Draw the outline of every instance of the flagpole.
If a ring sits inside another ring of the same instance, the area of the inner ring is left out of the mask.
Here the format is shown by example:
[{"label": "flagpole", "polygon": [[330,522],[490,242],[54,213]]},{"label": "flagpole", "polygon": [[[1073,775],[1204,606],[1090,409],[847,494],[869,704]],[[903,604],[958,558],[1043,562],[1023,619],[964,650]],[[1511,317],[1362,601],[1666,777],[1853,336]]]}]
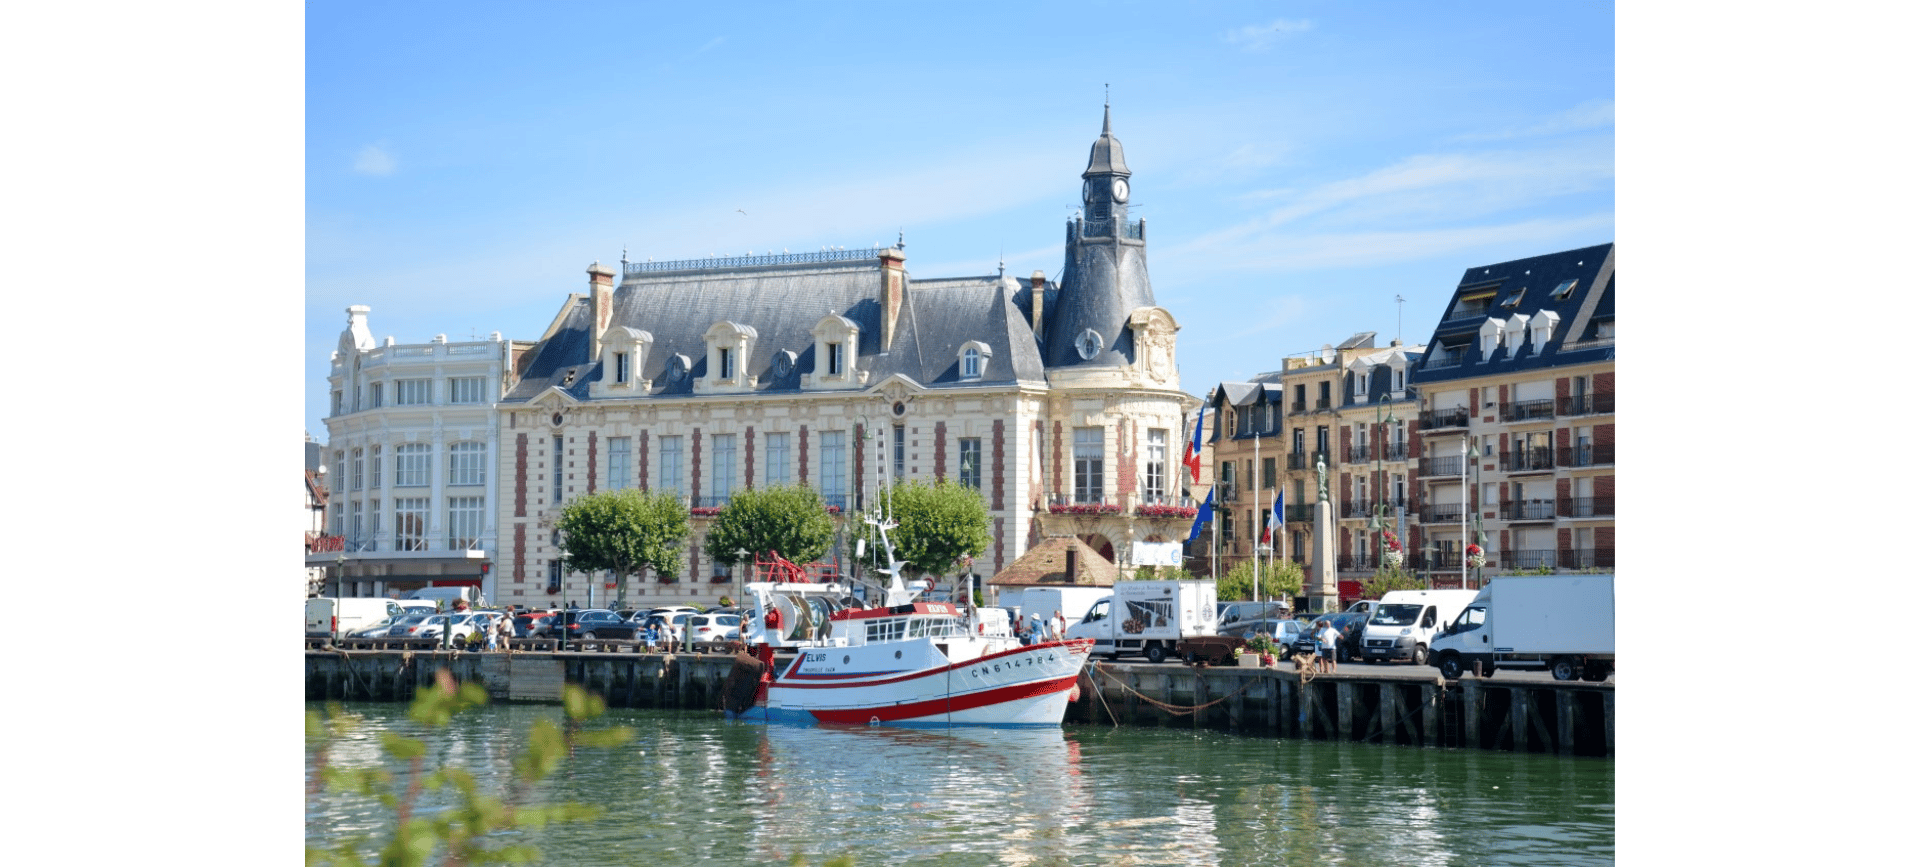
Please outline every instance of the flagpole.
[{"label": "flagpole", "polygon": [[[1257,610],[1261,601],[1259,544],[1256,538],[1252,554],[1253,570],[1253,599],[1256,603]],[[1259,431],[1255,429],[1254,434],[1253,465],[1255,492],[1252,502],[1256,505],[1261,502],[1260,489]],[[1266,522],[1262,521],[1263,529]],[[1249,526],[1249,532],[1253,529]]]}]

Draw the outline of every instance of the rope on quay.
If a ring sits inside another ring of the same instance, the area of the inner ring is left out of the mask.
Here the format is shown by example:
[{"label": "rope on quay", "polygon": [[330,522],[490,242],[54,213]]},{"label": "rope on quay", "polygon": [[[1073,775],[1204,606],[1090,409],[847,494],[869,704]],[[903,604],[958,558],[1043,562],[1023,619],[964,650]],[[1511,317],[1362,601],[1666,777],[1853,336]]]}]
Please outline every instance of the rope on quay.
[{"label": "rope on quay", "polygon": [[1174,716],[1188,715],[1210,707],[1244,692],[1252,685],[1253,679],[1248,678],[1238,690],[1206,703],[1195,706],[1178,706],[1159,701],[1138,691],[1104,668],[1102,663],[1094,662],[1092,668],[1105,675],[1111,680],[1146,702],[1159,708]]}]

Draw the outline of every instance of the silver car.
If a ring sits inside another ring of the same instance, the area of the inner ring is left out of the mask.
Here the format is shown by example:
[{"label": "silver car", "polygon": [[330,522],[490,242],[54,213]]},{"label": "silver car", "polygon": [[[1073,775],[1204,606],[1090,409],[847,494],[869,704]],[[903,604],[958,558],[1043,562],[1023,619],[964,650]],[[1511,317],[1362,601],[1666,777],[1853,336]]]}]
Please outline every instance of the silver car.
[{"label": "silver car", "polygon": [[685,620],[685,633],[689,649],[695,653],[724,651],[728,643],[740,641],[740,614],[693,614]]}]

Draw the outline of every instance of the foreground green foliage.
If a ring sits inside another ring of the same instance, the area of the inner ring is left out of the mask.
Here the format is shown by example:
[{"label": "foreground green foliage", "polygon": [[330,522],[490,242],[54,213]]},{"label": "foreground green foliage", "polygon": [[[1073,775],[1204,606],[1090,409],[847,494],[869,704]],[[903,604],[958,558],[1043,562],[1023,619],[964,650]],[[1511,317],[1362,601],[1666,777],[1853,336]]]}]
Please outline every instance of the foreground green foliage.
[{"label": "foreground green foliage", "polygon": [[803,485],[778,485],[769,487],[735,492],[716,517],[709,531],[705,549],[718,562],[737,565],[741,562],[738,552],[744,550],[750,560],[774,551],[791,562],[802,565],[815,561],[827,552],[832,542],[834,525],[818,492]]},{"label": "foreground green foliage", "polygon": [[[328,848],[307,847],[305,865],[409,867],[530,862],[539,859],[538,849],[525,843],[488,847],[488,841],[504,831],[542,828],[548,824],[589,820],[603,813],[600,807],[572,803],[530,804],[533,787],[580,747],[610,748],[629,742],[634,732],[626,726],[587,730],[579,725],[606,712],[604,700],[572,684],[562,694],[568,723],[565,730],[550,720],[540,720],[530,729],[527,750],[513,758],[514,779],[502,797],[481,790],[470,773],[457,768],[426,769],[427,743],[390,732],[382,734],[382,749],[389,757],[409,763],[402,780],[384,768],[344,768],[328,764],[329,745],[351,732],[358,720],[334,704],[324,716],[316,711],[307,712],[306,737],[313,746],[316,786],[309,789],[310,798],[324,789],[374,799],[392,813],[392,835],[383,842],[366,837],[346,838]],[[423,725],[445,727],[456,713],[485,704],[486,692],[476,683],[457,684],[443,668],[434,685],[418,689],[408,715]],[[454,803],[429,815],[415,815],[422,792],[451,791]],[[363,860],[367,852],[377,852],[375,861]]]},{"label": "foreground green foliage", "polygon": [[562,535],[561,544],[570,570],[589,572],[607,570],[616,575],[616,600],[626,600],[629,577],[649,568],[666,582],[679,576],[683,567],[682,545],[690,533],[689,511],[676,494],[627,488],[597,492],[578,497],[563,506],[557,526]]}]

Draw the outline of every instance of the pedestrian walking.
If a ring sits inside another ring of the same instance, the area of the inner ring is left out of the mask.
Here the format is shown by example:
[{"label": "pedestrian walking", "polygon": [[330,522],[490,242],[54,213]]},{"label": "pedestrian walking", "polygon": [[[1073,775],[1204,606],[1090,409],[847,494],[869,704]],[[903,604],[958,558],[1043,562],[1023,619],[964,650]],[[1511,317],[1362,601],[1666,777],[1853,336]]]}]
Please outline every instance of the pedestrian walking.
[{"label": "pedestrian walking", "polygon": [[498,628],[498,623],[501,618],[494,618],[485,622],[483,626],[484,636],[484,649],[490,652],[498,650],[499,635]]},{"label": "pedestrian walking", "polygon": [[1053,614],[1052,624],[1054,635],[1054,640],[1064,640],[1066,636],[1066,621],[1061,611],[1057,610]]},{"label": "pedestrian walking", "polygon": [[499,619],[496,625],[495,630],[498,636],[498,648],[502,651],[510,651],[510,642],[513,636],[513,619],[510,615]]}]

